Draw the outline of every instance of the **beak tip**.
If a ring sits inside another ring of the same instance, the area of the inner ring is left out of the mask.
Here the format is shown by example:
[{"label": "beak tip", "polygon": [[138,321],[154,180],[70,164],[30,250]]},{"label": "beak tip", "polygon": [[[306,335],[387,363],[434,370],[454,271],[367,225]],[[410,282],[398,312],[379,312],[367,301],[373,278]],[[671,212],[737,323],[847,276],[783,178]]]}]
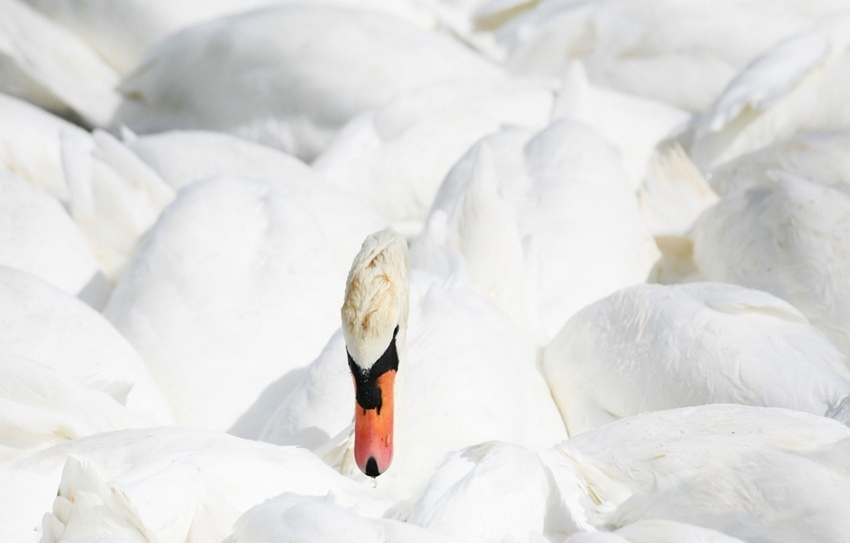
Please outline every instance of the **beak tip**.
[{"label": "beak tip", "polygon": [[368,456],[364,455],[362,456],[356,455],[357,465],[361,472],[374,479],[386,472],[392,462],[391,455],[382,454],[388,451],[377,451],[372,451],[372,454],[366,453]]},{"label": "beak tip", "polygon": [[374,457],[370,457],[367,462],[365,468],[364,473],[368,476],[374,478],[380,475],[382,473],[378,469],[377,462]]}]

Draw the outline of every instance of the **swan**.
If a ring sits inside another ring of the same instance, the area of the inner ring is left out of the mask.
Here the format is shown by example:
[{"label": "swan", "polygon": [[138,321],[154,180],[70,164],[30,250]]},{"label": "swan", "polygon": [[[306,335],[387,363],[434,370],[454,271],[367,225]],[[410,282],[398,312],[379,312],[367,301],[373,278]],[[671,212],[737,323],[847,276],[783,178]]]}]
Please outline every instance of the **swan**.
[{"label": "swan", "polygon": [[[164,396],[155,383],[144,362],[126,339],[119,334],[102,315],[85,303],[37,277],[22,271],[0,267],[0,326],[5,331],[0,337],[0,355],[21,357],[60,373],[83,388],[98,391],[110,397],[119,405],[158,425],[173,424],[173,417]],[[50,372],[45,370],[45,375],[48,381]]]},{"label": "swan", "polygon": [[376,477],[387,470],[392,462],[393,447],[394,399],[395,376],[399,368],[398,346],[405,344],[409,301],[407,285],[408,266],[406,242],[399,235],[386,231],[368,238],[353,263],[347,279],[345,297],[341,312],[342,326],[349,366],[355,385],[355,416],[354,457],[358,467],[368,476]]},{"label": "swan", "polygon": [[[530,339],[516,328],[509,316],[461,281],[448,281],[413,267],[407,275],[408,247],[402,236],[392,230],[384,230],[367,237],[350,270],[342,312],[343,325],[267,422],[260,439],[280,444],[308,446],[345,474],[366,480],[361,471],[378,475],[378,491],[398,501],[410,496],[448,452],[493,439],[522,444],[534,449],[551,446],[567,436],[537,364],[536,350]],[[398,370],[386,369],[394,366],[393,352],[398,356]],[[351,425],[352,406],[356,409],[355,422]]]},{"label": "swan", "polygon": [[736,403],[795,409],[823,416],[850,394],[850,377],[845,354],[832,345],[824,334],[788,303],[763,292],[720,283],[691,283],[683,285],[639,285],[625,289],[589,305],[571,318],[544,351],[542,366],[548,383],[571,436],[618,419],[648,411],[712,403]]},{"label": "swan", "polygon": [[13,173],[44,189],[65,206],[69,201],[69,194],[63,166],[62,149],[65,141],[69,147],[82,147],[90,145],[90,134],[77,126],[25,101],[0,93],[0,164]]},{"label": "swan", "polygon": [[638,187],[643,180],[655,146],[686,124],[691,115],[681,109],[663,102],[623,92],[590,82],[585,65],[578,59],[568,64],[561,79],[561,86],[552,119],[572,118],[588,125],[605,137],[620,153],[623,166],[633,186]]},{"label": "swan", "polygon": [[110,67],[79,37],[51,21],[20,0],[1,0],[0,9],[4,15],[0,24],[0,91],[26,100],[41,107],[81,121],[91,126],[101,126],[108,123],[120,100],[115,88],[120,80],[118,74]]},{"label": "swan", "polygon": [[89,141],[62,140],[63,166],[69,193],[68,211],[95,254],[99,267],[112,285],[118,280],[128,262],[138,248],[141,239],[155,222],[163,210],[174,198],[174,191],[150,168],[116,138],[105,131],[95,130]]},{"label": "swan", "polygon": [[[74,233],[52,235],[60,247],[55,250],[60,254],[77,249],[80,244],[68,238],[82,236],[88,254],[95,259],[95,270],[88,279],[100,273],[98,297],[86,299],[99,309],[103,306],[111,288],[136,248],[139,240],[174,196],[174,191],[168,186],[130,150],[110,134],[99,130],[89,133],[47,112],[10,97],[0,95],[0,142],[0,172],[4,167],[47,193],[58,202],[49,206],[55,208],[64,207],[58,220],[67,224],[67,215],[71,215]],[[62,266],[50,265],[53,274],[72,273],[79,267],[67,262]]]},{"label": "swan", "polygon": [[[100,272],[98,264],[86,240],[58,201],[40,187],[0,168],[0,265],[15,268],[41,277],[71,295],[79,295],[90,284],[97,282]],[[92,299],[100,298],[96,294]]]},{"label": "swan", "polygon": [[452,536],[467,540],[494,542],[507,540],[528,541],[545,541],[544,536],[569,534],[580,530],[581,523],[575,518],[569,505],[558,497],[558,490],[550,471],[541,459],[539,452],[516,445],[493,440],[449,453],[437,467],[419,491],[394,511],[394,517],[416,526],[420,526],[439,536]]},{"label": "swan", "polygon": [[846,130],[820,132],[808,132],[780,141],[743,155],[722,164],[713,169],[707,181],[717,193],[722,195],[759,185],[772,185],[779,179],[790,176],[803,179],[840,190],[846,193],[850,191],[850,131]]},{"label": "swan", "polygon": [[270,543],[282,541],[344,541],[360,543],[458,543],[463,540],[454,536],[443,537],[417,526],[393,519],[364,517],[340,506],[330,495],[323,499],[289,493],[275,497],[250,509],[234,523],[233,532],[223,543]]},{"label": "swan", "polygon": [[505,67],[514,74],[562,76],[572,60],[581,60],[587,68],[590,79],[595,84],[666,103],[693,113],[698,112],[712,103],[730,81],[755,58],[769,50],[785,38],[806,30],[818,20],[846,9],[846,4],[836,0],[810,2],[755,0],[744,2],[725,0],[720,3],[704,0],[683,2],[679,0],[654,1],[612,0],[584,2],[550,0],[531,4],[533,7],[494,29],[495,40],[501,48]]},{"label": "swan", "polygon": [[314,168],[336,186],[351,192],[363,195],[371,206],[396,230],[410,238],[420,231],[441,183],[454,164],[479,140],[506,125],[523,126],[540,130],[549,123],[557,96],[557,88],[547,82],[521,81],[506,77],[493,80],[465,77],[432,83],[398,95],[387,103],[356,116],[344,126],[312,164]]},{"label": "swan", "polygon": [[[821,541],[843,542],[848,532],[850,499],[847,470],[850,429],[834,420],[797,411],[775,408],[714,404],[660,411],[625,418],[573,437],[543,451],[527,451],[515,445],[488,443],[453,453],[437,468],[423,491],[415,496],[412,506],[397,510],[398,517],[440,533],[472,534],[484,529],[485,541],[501,541],[497,534],[486,531],[490,523],[531,540],[556,539],[584,532],[614,532],[618,537],[577,537],[576,541],[630,541],[628,526],[647,521],[671,521],[680,532],[716,537],[721,541],[762,539],[784,543],[803,543],[815,536]],[[717,531],[733,539],[723,539]]]},{"label": "swan", "polygon": [[331,494],[338,505],[367,518],[380,517],[391,504],[377,496],[372,490],[337,473],[308,451],[293,447],[281,447],[238,438],[218,432],[175,427],[115,431],[78,439],[54,446],[13,462],[0,463],[0,482],[13,484],[17,492],[4,492],[0,498],[5,513],[0,520],[3,535],[18,541],[41,541],[53,543],[100,537],[124,538],[133,542],[154,541],[190,541],[194,543],[219,543],[232,532],[235,521],[248,509],[279,494],[290,493],[326,501]]},{"label": "swan", "polygon": [[564,543],[743,543],[743,540],[729,536],[718,531],[681,522],[665,520],[641,520],[618,529],[613,532],[584,532],[573,535],[566,539]]},{"label": "swan", "polygon": [[697,269],[696,277],[702,280],[732,283],[768,292],[790,303],[826,334],[829,339],[845,353],[850,353],[850,336],[848,332],[850,314],[844,293],[849,289],[850,263],[846,249],[849,242],[847,225],[850,218],[850,197],[844,191],[786,174],[770,185],[756,185],[726,194],[718,203],[704,211],[687,236],[692,245],[692,259]]},{"label": "swan", "polygon": [[[233,175],[286,183],[296,193],[307,192],[298,185],[322,184],[308,165],[293,156],[274,148],[220,132],[200,130],[172,130],[146,135],[139,135],[124,127],[121,132],[122,143],[159,174],[166,184],[177,191],[197,181],[218,175]],[[346,194],[346,198],[356,198],[356,195]]]},{"label": "swan", "polygon": [[[225,16],[277,4],[285,4],[294,0],[184,0],[178,4],[168,1],[158,1],[130,0],[105,6],[96,0],[74,0],[58,3],[47,0],[23,0],[27,4],[56,23],[65,27],[86,41],[101,58],[122,76],[131,72],[157,42],[187,27]],[[429,28],[436,24],[429,12],[410,2],[395,0],[322,0],[325,4],[364,8],[385,12]]]},{"label": "swan", "polygon": [[850,429],[831,419],[786,409],[727,405],[708,405],[663,411],[627,418],[572,438],[545,455],[560,488],[569,488],[577,471],[585,475],[596,496],[586,503],[599,515],[594,521],[596,528],[625,526],[641,519],[665,519],[706,527],[745,540],[761,538],[779,542],[809,542],[815,533],[820,541],[842,541],[848,532],[850,487],[847,483],[847,448],[850,443]]},{"label": "swan", "polygon": [[444,277],[464,276],[474,288],[500,306],[541,345],[550,341],[569,317],[587,304],[616,290],[646,280],[658,255],[657,248],[642,223],[634,191],[612,146],[594,130],[571,118],[554,122],[539,132],[518,128],[506,128],[480,141],[454,167],[441,186],[422,232],[411,244],[411,259],[415,266]]},{"label": "swan", "polygon": [[0,460],[5,461],[27,456],[49,446],[91,435],[119,430],[157,426],[163,423],[162,419],[146,416],[129,408],[105,391],[82,384],[77,376],[55,369],[22,356],[0,354],[0,379],[5,384],[0,390],[0,402],[4,406],[0,418]]},{"label": "swan", "polygon": [[434,34],[390,15],[362,9],[348,9],[326,5],[291,3],[222,18],[192,27],[161,41],[136,70],[120,84],[124,99],[113,120],[115,127],[124,124],[136,132],[146,133],[178,128],[209,129],[224,131],[277,147],[306,160],[313,160],[342,125],[358,113],[387,102],[398,94],[432,82],[462,77],[491,79],[503,76],[501,69],[447,37]]},{"label": "swan", "polygon": [[694,118],[689,128],[676,137],[702,172],[710,173],[719,165],[743,154],[804,132],[847,129],[850,124],[850,108],[844,98],[850,85],[850,79],[847,75],[850,61],[850,13],[846,11],[825,19],[811,29],[787,39],[754,61],[737,75],[711,105]]},{"label": "swan", "polygon": [[[103,314],[142,356],[171,404],[177,424],[238,432],[241,436],[252,436],[258,420],[266,417],[261,396],[267,386],[283,374],[310,363],[339,324],[335,307],[345,276],[345,266],[338,260],[312,212],[282,184],[255,179],[224,176],[199,181],[184,188],[155,224],[114,289]],[[345,225],[345,215],[339,214],[336,219]]]},{"label": "swan", "polygon": [[126,129],[122,133],[122,143],[161,177],[162,181],[177,192],[197,181],[218,176],[233,176],[263,180],[285,189],[312,212],[322,232],[341,262],[350,261],[357,253],[366,234],[384,228],[386,223],[370,206],[361,192],[352,192],[332,183],[323,173],[282,151],[223,133],[197,130],[176,130],[149,135],[137,135]]},{"label": "swan", "polygon": [[620,152],[623,166],[633,185],[637,186],[644,174],[652,149],[688,118],[685,113],[673,107],[592,85],[578,62],[561,81],[554,81],[505,77],[493,80],[462,78],[436,82],[400,94],[387,103],[356,116],[342,128],[311,165],[335,185],[364,196],[394,229],[411,238],[420,231],[441,184],[454,165],[478,141],[508,126],[540,131],[553,121],[564,118],[579,120],[596,130]]}]

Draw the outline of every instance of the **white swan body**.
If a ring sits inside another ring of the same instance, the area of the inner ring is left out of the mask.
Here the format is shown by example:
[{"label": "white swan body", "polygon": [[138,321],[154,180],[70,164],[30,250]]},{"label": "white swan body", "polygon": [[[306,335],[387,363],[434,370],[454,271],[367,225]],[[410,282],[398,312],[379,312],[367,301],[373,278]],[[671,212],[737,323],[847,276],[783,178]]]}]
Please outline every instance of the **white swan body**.
[{"label": "white swan body", "polygon": [[460,77],[494,78],[502,71],[446,37],[432,34],[394,17],[375,12],[313,4],[290,4],[227,17],[187,29],[159,43],[134,73],[121,84],[124,101],[114,121],[142,133],[178,128],[203,128],[225,131],[286,150],[304,159],[312,159],[326,146],[331,136],[355,114],[384,103],[399,93],[432,82]]},{"label": "white swan body", "polygon": [[717,202],[718,196],[679,144],[673,144],[661,148],[652,155],[645,177],[637,192],[643,219],[649,230],[656,238],[656,242],[662,250],[664,241],[659,242],[659,237],[670,239],[685,234],[704,210]]},{"label": "white swan body", "polygon": [[143,362],[124,337],[117,333],[103,317],[89,306],[35,277],[16,270],[0,268],[0,325],[6,331],[0,338],[0,353],[20,355],[73,376],[84,386],[105,392],[130,409],[140,412],[162,424],[171,423],[171,416],[164,399]]},{"label": "white swan body", "polygon": [[240,435],[255,435],[257,421],[266,417],[261,405],[254,406],[259,412],[250,411],[267,385],[290,370],[306,365],[315,357],[338,324],[336,308],[346,271],[334,254],[311,213],[292,194],[277,184],[258,180],[222,177],[199,182],[184,189],[161,217],[117,285],[104,314],[142,355],[171,403],[179,424],[225,430],[232,427],[244,414]]},{"label": "white swan body", "polygon": [[0,264],[37,275],[71,295],[77,295],[98,278],[99,268],[91,249],[73,221],[55,198],[42,189],[11,173],[7,173],[0,169]]},{"label": "white swan body", "polygon": [[[93,253],[98,270],[111,281],[115,281],[136,248],[138,240],[153,223],[164,207],[173,199],[174,193],[159,177],[128,149],[112,136],[99,130],[91,134],[46,112],[9,97],[0,96],[0,164],[48,192],[64,206],[62,222],[70,213],[78,231],[85,237],[88,252]],[[59,253],[73,250],[80,245],[54,233]],[[104,288],[94,306],[102,307],[109,292],[109,285],[104,281]],[[74,267],[67,262],[61,266],[53,265],[54,273],[71,273]]]},{"label": "white swan body", "polygon": [[4,457],[23,457],[35,450],[56,443],[99,432],[127,428],[171,424],[172,418],[164,398],[141,359],[128,343],[97,313],[88,306],[34,276],[15,270],[0,267],[0,325],[4,331],[0,340],[4,389],[2,393],[4,407],[0,413],[0,448]]},{"label": "white swan body", "polygon": [[591,85],[580,66],[575,64],[560,86],[556,82],[505,78],[490,80],[466,78],[437,82],[400,95],[387,104],[358,116],[346,125],[314,163],[315,168],[337,185],[364,195],[386,220],[403,233],[411,235],[419,231],[441,182],[454,164],[480,139],[506,126],[517,126],[535,130],[543,129],[553,119],[569,117],[586,123],[611,141],[620,152],[629,177],[636,187],[643,177],[651,151],[658,142],[688,118],[684,112],[666,105]]},{"label": "white swan body", "polygon": [[337,186],[364,196],[375,210],[399,232],[412,236],[420,230],[440,185],[451,168],[476,141],[506,125],[517,125],[540,130],[549,122],[556,97],[554,86],[538,82],[516,81],[506,77],[490,79],[464,77],[435,83],[401,94],[388,103],[357,116],[343,128],[314,163],[315,169]]},{"label": "white swan body", "polygon": [[560,330],[566,320],[583,306],[618,289],[645,280],[657,255],[657,249],[641,223],[636,198],[614,150],[596,133],[577,121],[561,120],[536,134],[526,130],[506,129],[480,142],[454,167],[439,191],[425,228],[412,245],[412,264],[447,277],[461,275],[484,295],[491,298],[543,344]]},{"label": "white swan body", "polygon": [[287,191],[312,212],[325,237],[342,263],[353,259],[359,249],[364,236],[385,226],[384,222],[364,200],[362,196],[333,185],[300,160],[279,150],[225,134],[207,131],[172,131],[146,136],[139,136],[124,130],[124,144],[157,173],[173,190],[179,190],[197,181],[216,176],[234,176],[266,181]]},{"label": "white swan body", "polygon": [[161,428],[115,432],[81,439],[42,451],[28,458],[0,465],[0,476],[19,483],[20,492],[17,505],[4,493],[4,510],[19,513],[15,518],[3,517],[4,535],[22,535],[22,542],[31,538],[33,527],[43,521],[42,535],[45,542],[75,541],[78,537],[119,536],[135,541],[191,541],[195,543],[218,543],[232,531],[233,524],[242,513],[258,503],[284,492],[323,498],[331,492],[339,504],[361,515],[380,516],[388,506],[366,488],[335,473],[309,452],[295,448],[282,448],[212,432],[182,428]]},{"label": "white swan body", "polygon": [[568,534],[581,530],[582,522],[574,518],[568,504],[558,497],[559,491],[550,471],[537,452],[515,445],[498,442],[489,442],[462,449],[446,456],[420,491],[396,511],[396,517],[416,526],[421,526],[438,535],[459,537],[468,540],[495,542],[506,540],[530,541],[545,540],[543,535]]},{"label": "white swan body", "polygon": [[[98,55],[121,75],[127,74],[140,63],[148,52],[157,42],[182,29],[217,18],[266,6],[291,3],[295,0],[184,0],[175,3],[168,0],[124,0],[118,3],[105,5],[97,0],[71,0],[59,3],[48,0],[23,0],[28,4],[56,23],[67,28],[87,42]],[[321,0],[324,4],[363,8],[386,12],[411,22],[429,26],[434,25],[433,16],[429,17],[427,11],[410,2],[394,0]]]},{"label": "white swan body", "polygon": [[70,200],[62,160],[62,151],[63,145],[84,147],[90,144],[91,137],[89,133],[70,123],[26,102],[0,93],[0,163],[12,172],[43,188],[65,205]]},{"label": "white swan body", "polygon": [[693,241],[693,259],[703,280],[727,282],[766,291],[789,302],[827,335],[833,343],[846,353],[850,352],[850,308],[843,293],[850,289],[850,257],[845,250],[850,241],[847,225],[850,220],[850,196],[841,191],[798,178],[786,177],[769,186],[756,186],[728,194],[716,205],[706,210],[695,224],[688,237]]},{"label": "white swan body", "polygon": [[0,9],[4,15],[0,24],[0,91],[13,95],[60,114],[75,116],[94,126],[107,124],[120,100],[115,88],[119,80],[118,74],[99,58],[82,39],[51,21],[19,0],[1,0]]},{"label": "white swan body", "polygon": [[69,212],[92,248],[105,275],[113,282],[119,278],[129,260],[137,250],[140,239],[156,221],[162,211],[174,198],[174,191],[151,169],[116,138],[106,132],[95,130],[88,146],[82,142],[63,139],[63,165],[69,192]]},{"label": "white swan body", "polygon": [[[679,530],[714,537],[723,542],[764,539],[784,543],[808,542],[814,533],[822,541],[841,542],[847,537],[850,489],[847,472],[850,429],[834,420],[790,410],[733,405],[707,405],[657,412],[626,418],[567,440],[549,450],[534,453],[499,444],[474,447],[453,454],[437,470],[413,506],[409,519],[443,532],[477,533],[484,518],[514,534],[527,534],[551,538],[583,532],[615,531],[615,536],[576,536],[576,542],[629,542],[628,526],[645,521],[672,521]],[[683,530],[681,524],[695,526],[695,530]],[[500,541],[492,535],[484,541]],[[504,513],[513,506],[514,515]],[[723,539],[716,531],[731,537]]]},{"label": "white swan body", "polygon": [[806,30],[818,19],[846,9],[846,3],[833,0],[811,3],[727,0],[719,2],[704,0],[682,2],[678,0],[655,1],[609,0],[597,2],[546,1],[512,19],[495,32],[496,41],[504,48],[505,66],[514,73],[562,76],[571,60],[580,59],[586,65],[591,81],[596,84],[657,100],[693,112],[698,111],[710,104],[732,78],[751,61],[787,37]]},{"label": "white swan body", "polygon": [[665,519],[707,527],[744,540],[763,538],[782,543],[809,541],[814,533],[822,541],[843,541],[849,529],[850,486],[847,481],[847,448],[850,444],[850,429],[835,421],[805,413],[781,409],[725,405],[709,405],[654,413],[628,418],[572,438],[543,457],[566,491],[577,472],[584,475],[595,496],[588,503],[588,517],[597,528],[616,528],[643,519]]},{"label": "white swan body", "polygon": [[336,503],[331,494],[324,499],[288,493],[276,497],[250,509],[234,523],[233,533],[222,543],[272,543],[282,541],[343,541],[355,543],[460,543],[461,539],[454,537],[441,537],[420,527],[392,519],[381,518],[376,519],[360,516]]},{"label": "white swan body", "polygon": [[562,118],[572,118],[588,125],[604,137],[619,151],[623,166],[633,186],[638,187],[643,180],[653,151],[657,144],[684,125],[690,117],[686,112],[663,102],[622,92],[603,86],[591,83],[582,62],[577,60],[570,63],[564,71],[561,87],[552,120]]},{"label": "white swan body", "polygon": [[666,520],[641,520],[623,527],[613,532],[579,532],[566,539],[563,543],[744,543],[741,539],[729,536],[721,532],[685,523]]},{"label": "white swan body", "polygon": [[805,133],[768,145],[750,153],[744,154],[713,169],[708,181],[717,193],[722,195],[759,185],[772,185],[780,179],[790,177],[800,178],[850,193],[850,130]]},{"label": "white swan body", "polygon": [[784,41],[752,63],[735,78],[711,106],[694,119],[692,126],[679,138],[699,168],[706,174],[724,162],[775,142],[805,132],[846,129],[850,126],[850,106],[844,98],[850,88],[850,11],[826,19],[809,31]]},{"label": "white swan body", "polygon": [[61,371],[20,356],[0,354],[0,380],[4,385],[0,391],[0,403],[4,407],[0,416],[0,459],[5,460],[27,456],[38,450],[60,443],[99,433],[126,429],[156,426],[164,423],[163,419],[147,416],[128,408],[104,390],[83,385],[79,376]]},{"label": "white swan body", "polygon": [[125,128],[122,132],[123,143],[160,175],[165,182],[176,191],[197,181],[218,175],[233,175],[280,182],[292,187],[302,184],[321,184],[306,164],[294,157],[277,149],[220,132],[197,130],[172,130],[149,135],[138,135]]},{"label": "white swan body", "polygon": [[735,403],[796,409],[822,416],[850,394],[850,373],[845,366],[846,356],[789,304],[768,294],[731,285],[704,283],[671,286],[641,285],[625,289],[586,307],[569,321],[544,351],[543,366],[547,380],[571,436],[618,419],[648,411],[713,403]]}]

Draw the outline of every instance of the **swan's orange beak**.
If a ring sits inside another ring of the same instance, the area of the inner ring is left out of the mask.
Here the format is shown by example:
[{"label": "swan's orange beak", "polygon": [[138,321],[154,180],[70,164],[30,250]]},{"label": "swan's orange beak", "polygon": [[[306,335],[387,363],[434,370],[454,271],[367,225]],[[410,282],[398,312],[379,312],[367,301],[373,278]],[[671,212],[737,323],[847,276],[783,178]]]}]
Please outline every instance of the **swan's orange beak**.
[{"label": "swan's orange beak", "polygon": [[383,373],[375,380],[380,394],[380,401],[377,407],[366,409],[356,402],[354,456],[359,469],[368,476],[375,477],[385,472],[389,467],[392,461],[393,451],[393,424],[394,404],[393,393],[396,371],[392,370]]}]

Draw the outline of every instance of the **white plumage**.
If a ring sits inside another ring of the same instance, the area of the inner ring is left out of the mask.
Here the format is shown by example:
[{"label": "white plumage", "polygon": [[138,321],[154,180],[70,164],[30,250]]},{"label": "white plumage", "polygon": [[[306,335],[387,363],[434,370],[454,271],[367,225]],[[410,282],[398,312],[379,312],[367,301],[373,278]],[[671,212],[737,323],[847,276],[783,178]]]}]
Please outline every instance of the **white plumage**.
[{"label": "white plumage", "polygon": [[444,36],[436,35],[394,17],[376,12],[311,4],[290,4],[219,19],[187,29],[159,43],[141,65],[119,87],[125,98],[114,120],[142,133],[178,128],[200,128],[224,131],[286,150],[302,158],[312,159],[325,147],[335,132],[356,114],[430,82],[463,77],[495,78],[502,74],[500,69]]},{"label": "white plumage", "polygon": [[574,542],[629,542],[644,521],[669,521],[669,527],[656,526],[658,541],[675,533],[724,541],[748,540],[803,541],[814,536],[823,541],[843,541],[846,535],[848,498],[846,449],[850,441],[850,429],[836,421],[791,410],[730,405],[708,405],[634,416],[575,437],[552,448],[538,453],[502,444],[487,444],[456,452],[441,465],[416,501],[408,517],[411,522],[433,527],[440,533],[483,534],[482,541],[501,541],[500,534],[521,534],[531,542],[596,531],[613,531],[617,534],[574,535]]},{"label": "white plumage", "polygon": [[847,543],[850,532],[850,412],[848,242],[848,16],[847,0],[662,0],[235,0],[187,1],[0,0],[0,338],[0,540],[30,543],[264,543],[287,541],[570,543]]},{"label": "white plumage", "polygon": [[592,82],[634,94],[657,99],[690,111],[697,111],[709,105],[730,80],[752,60],[773,47],[785,37],[807,30],[812,23],[847,8],[846,3],[834,0],[811,2],[750,0],[692,1],[667,0],[663,1],[606,0],[595,2],[578,2],[567,0],[548,0],[537,4],[534,8],[510,20],[495,32],[496,39],[503,48],[507,67],[516,73],[560,76],[572,59],[581,59],[587,67]]},{"label": "white plumage", "polygon": [[[427,479],[431,471],[444,455],[456,449],[483,441],[497,439],[537,448],[551,445],[565,437],[564,429],[536,363],[535,350],[504,313],[467,287],[450,285],[418,270],[412,270],[410,280],[410,312],[404,345],[399,352],[399,368],[396,380],[394,458],[392,467],[378,479],[378,489],[398,498],[408,496]],[[279,443],[304,443],[319,450],[329,438],[339,437],[340,456],[328,455],[346,473],[355,473],[348,437],[355,392],[345,362],[344,344],[339,333],[308,370],[302,381],[281,404],[265,428],[264,439]]]},{"label": "white plumage", "polygon": [[572,318],[544,351],[543,369],[571,436],[619,419],[644,412],[714,403],[733,403],[789,408],[823,415],[850,394],[850,373],[845,365],[846,356],[789,304],[768,294],[731,285],[701,283],[674,286],[644,285],[628,288],[588,306]]},{"label": "white plumage", "polygon": [[20,271],[0,267],[0,325],[4,332],[0,336],[0,354],[21,356],[70,376],[83,387],[98,390],[112,396],[118,403],[146,416],[157,424],[168,424],[172,422],[170,410],[142,360],[124,338],[101,315],[85,304],[34,276]]},{"label": "white plumage", "polygon": [[699,270],[699,276],[705,280],[729,282],[766,291],[791,303],[846,353],[850,351],[850,337],[847,330],[848,308],[843,294],[849,288],[846,284],[850,257],[846,249],[850,236],[850,197],[844,192],[802,179],[790,177],[778,180],[774,185],[745,188],[727,195],[715,206],[706,210],[688,235],[693,241],[693,259]]},{"label": "white plumage", "polygon": [[158,221],[115,289],[104,314],[142,355],[168,398],[179,424],[225,430],[234,426],[244,414],[246,418],[237,426],[242,434],[252,435],[264,415],[248,412],[269,384],[289,371],[308,364],[321,349],[330,333],[338,326],[337,302],[343,290],[345,269],[332,250],[309,209],[281,185],[258,180],[222,177],[193,184],[182,191]]},{"label": "white plumage", "polygon": [[844,99],[850,82],[847,67],[850,61],[850,13],[844,12],[825,19],[809,31],[787,39],[757,59],[738,75],[711,105],[695,118],[691,127],[681,138],[696,164],[705,172],[742,154],[803,132],[846,129],[850,120],[850,108]]},{"label": "white plumage", "polygon": [[21,98],[58,113],[74,117],[96,127],[108,123],[120,100],[115,88],[119,81],[119,75],[99,57],[80,37],[55,24],[20,0],[2,0],[0,7],[4,15],[0,24],[0,91]]},{"label": "white plumage", "polygon": [[0,170],[0,265],[24,271],[43,278],[55,286],[72,295],[80,294],[90,283],[97,282],[99,270],[94,256],[86,240],[57,200],[41,188],[30,183],[13,174]]},{"label": "white plumage", "polygon": [[641,222],[636,198],[614,149],[595,132],[577,121],[562,119],[538,133],[520,129],[506,129],[483,140],[456,165],[439,190],[425,228],[412,245],[412,264],[445,276],[464,275],[480,293],[492,299],[543,343],[555,335],[566,320],[583,306],[618,289],[645,280],[658,253]]}]

